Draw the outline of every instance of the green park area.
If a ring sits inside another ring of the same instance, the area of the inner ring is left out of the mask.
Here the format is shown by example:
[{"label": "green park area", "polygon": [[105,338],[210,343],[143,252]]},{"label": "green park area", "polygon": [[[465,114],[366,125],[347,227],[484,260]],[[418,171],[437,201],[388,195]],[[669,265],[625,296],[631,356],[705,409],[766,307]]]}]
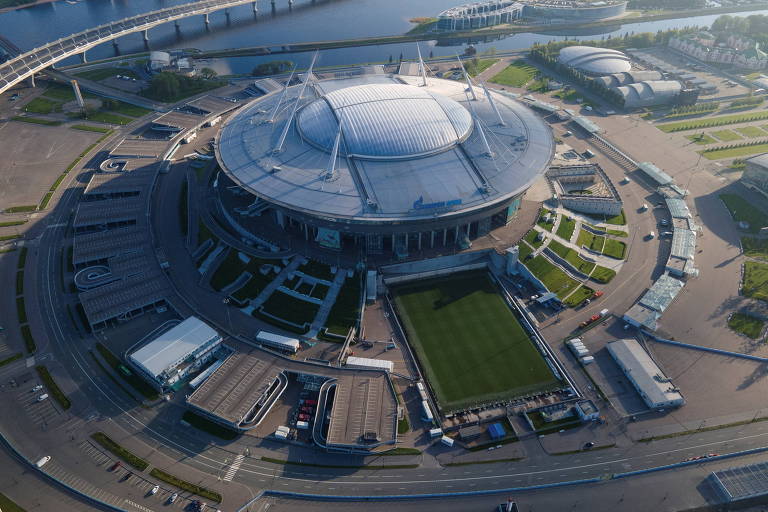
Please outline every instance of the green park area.
[{"label": "green park area", "polygon": [[768,111],[761,111],[757,112],[749,112],[745,113],[711,117],[693,120],[689,120],[670,123],[658,124],[657,128],[667,133],[692,130],[700,130],[700,129],[761,120],[768,119]]},{"label": "green park area", "polygon": [[507,399],[533,392],[554,389],[559,384],[515,315],[510,309],[485,271],[472,271],[441,278],[410,283],[395,287],[392,291],[399,316],[403,322],[410,344],[414,349],[440,404],[444,411],[456,410],[491,401]]},{"label": "green park area", "polygon": [[496,58],[480,59],[475,58],[464,62],[465,69],[470,76],[474,77],[478,75],[493,65],[500,60]]},{"label": "green park area", "polygon": [[732,147],[728,147],[720,149],[703,150],[699,152],[706,158],[710,160],[716,160],[728,158],[737,158],[761,153],[768,152],[768,143],[762,143],[760,144],[748,144]]},{"label": "green park area", "polygon": [[328,333],[340,336],[346,336],[350,328],[355,325],[360,314],[361,301],[362,275],[357,273],[350,278],[346,279],[329,313],[325,326]]},{"label": "green park area", "polygon": [[742,294],[746,297],[768,301],[768,264],[750,261],[745,261],[744,266],[742,289]]},{"label": "green park area", "polygon": [[768,239],[761,239],[749,237],[742,237],[741,240],[742,249],[745,256],[758,259],[768,260]]},{"label": "green park area", "polygon": [[717,142],[714,138],[709,135],[702,133],[699,134],[686,136],[687,139],[695,143],[700,145],[704,145],[711,144]]},{"label": "green park area", "polygon": [[734,331],[745,335],[752,339],[757,339],[760,335],[766,322],[753,316],[738,312],[731,315],[728,321],[728,326]]},{"label": "green park area", "polygon": [[219,291],[231,284],[246,271],[251,275],[249,280],[231,296],[241,303],[254,298],[278,275],[272,271],[262,274],[261,269],[263,265],[276,265],[282,268],[282,262],[276,259],[268,260],[245,255],[234,249],[230,249],[212,276],[210,282],[212,288]]},{"label": "green park area", "polygon": [[749,224],[747,231],[754,233],[758,233],[763,227],[768,226],[768,215],[762,210],[753,205],[741,196],[735,194],[725,193],[719,196],[729,211],[732,217],[735,222],[745,222]]},{"label": "green park area", "polygon": [[525,63],[524,61],[516,61],[490,79],[491,82],[514,87],[522,87],[533,79],[538,72],[537,68]]},{"label": "green park area", "polygon": [[575,229],[576,223],[574,219],[564,216],[563,216],[560,221],[556,234],[559,237],[567,241],[569,241]]},{"label": "green park area", "polygon": [[551,263],[547,258],[542,255],[530,258],[532,251],[528,245],[523,242],[518,245],[520,251],[519,255],[521,263],[526,266],[531,273],[542,282],[547,289],[557,294],[558,298],[563,299],[579,286],[578,282],[570,277],[558,267]]},{"label": "green park area", "polygon": [[710,133],[720,141],[725,142],[731,142],[744,139],[741,135],[732,130],[726,129],[724,130],[714,131]]},{"label": "green park area", "polygon": [[767,135],[765,131],[764,131],[758,127],[754,126],[745,126],[747,127],[736,128],[736,131],[745,136],[751,138],[763,137]]},{"label": "green park area", "polygon": [[107,68],[99,68],[77,73],[75,76],[89,80],[98,81],[117,75],[126,76],[131,78],[138,79],[138,75],[132,70],[124,68],[109,67]]}]

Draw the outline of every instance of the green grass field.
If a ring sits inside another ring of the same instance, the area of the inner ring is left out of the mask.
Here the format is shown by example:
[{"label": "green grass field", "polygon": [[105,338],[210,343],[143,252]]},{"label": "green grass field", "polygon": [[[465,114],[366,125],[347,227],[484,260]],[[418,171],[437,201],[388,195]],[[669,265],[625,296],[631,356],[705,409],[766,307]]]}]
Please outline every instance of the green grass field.
[{"label": "green grass field", "polygon": [[594,293],[593,289],[585,285],[581,285],[580,287],[564,300],[564,304],[571,307],[575,307],[579,305],[586,299],[591,297]]},{"label": "green grass field", "polygon": [[712,132],[710,133],[720,141],[725,142],[730,142],[743,139],[741,135],[731,130],[725,129],[727,130],[721,130]]},{"label": "green grass field", "polygon": [[565,260],[578,271],[584,274],[588,275],[595,269],[595,264],[587,261],[580,257],[578,253],[554,240],[552,240],[548,246],[549,249]]},{"label": "green grass field", "polygon": [[138,75],[133,71],[129,69],[111,67],[107,68],[100,68],[78,73],[75,76],[90,80],[99,81],[116,75],[120,75],[138,79]]},{"label": "green grass field", "polygon": [[539,231],[532,229],[523,238],[529,245],[535,249],[537,249],[543,244],[545,239],[539,240]]},{"label": "green grass field", "polygon": [[744,296],[765,301],[768,301],[768,264],[748,261],[744,265],[744,270],[742,292]]},{"label": "green grass field", "polygon": [[753,155],[761,153],[768,152],[768,143],[761,144],[751,145],[733,148],[709,151],[699,151],[706,158],[710,160],[715,160],[729,158],[735,158]]},{"label": "green grass field", "polygon": [[538,72],[536,68],[527,64],[522,61],[516,61],[499,73],[491,78],[490,81],[498,84],[516,87],[522,87],[527,83],[531,81]]},{"label": "green grass field", "polygon": [[748,231],[752,233],[758,233],[762,227],[768,226],[768,214],[754,206],[749,202],[740,196],[735,194],[720,194],[719,198],[721,199],[729,211],[732,217],[735,222],[745,221],[749,223],[749,227]]},{"label": "green grass field", "polygon": [[485,272],[476,271],[458,274],[454,276],[405,284],[392,290],[399,313],[408,334],[409,342],[416,352],[444,411],[462,409],[476,404],[518,396],[536,391],[556,388],[558,383],[534,345]]},{"label": "green grass field", "polygon": [[563,216],[560,221],[560,223],[557,230],[556,235],[562,238],[567,241],[569,241],[574,231],[576,225],[576,221],[567,217]]},{"label": "green grass field", "polygon": [[700,145],[704,145],[711,144],[717,142],[715,138],[703,133],[698,134],[686,136],[687,139],[695,143]]},{"label": "green grass field", "polygon": [[762,331],[765,322],[755,317],[741,313],[733,313],[728,321],[728,326],[736,332],[741,333],[753,339],[757,339]]},{"label": "green grass field", "polygon": [[741,242],[742,248],[745,256],[764,260],[768,260],[768,240],[764,239],[758,239],[750,237],[742,237]]},{"label": "green grass field", "polygon": [[481,73],[493,65],[501,59],[480,59],[467,61],[464,63],[467,73],[472,77],[474,77]]},{"label": "green grass field", "polygon": [[656,127],[667,133],[679,131],[683,131],[741,123],[754,121],[768,119],[768,111],[760,112],[748,112],[739,114],[711,117],[694,120],[689,120],[671,123],[660,124]]},{"label": "green grass field", "polygon": [[762,137],[768,135],[762,130],[758,127],[754,126],[748,126],[740,128],[736,128],[736,131],[745,136],[751,138]]}]

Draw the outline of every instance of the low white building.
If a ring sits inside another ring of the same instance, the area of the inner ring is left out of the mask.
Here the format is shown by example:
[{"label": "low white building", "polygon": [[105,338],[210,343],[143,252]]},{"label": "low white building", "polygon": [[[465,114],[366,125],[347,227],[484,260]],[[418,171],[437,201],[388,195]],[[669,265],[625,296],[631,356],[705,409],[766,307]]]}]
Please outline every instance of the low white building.
[{"label": "low white building", "polygon": [[684,405],[685,401],[679,390],[674,386],[671,380],[667,377],[641,345],[635,339],[623,339],[607,343],[608,351],[621,369],[627,378],[631,382],[650,409],[659,409],[671,407],[678,407]]},{"label": "low white building", "polygon": [[195,317],[190,317],[141,347],[128,356],[130,361],[153,385],[159,388],[169,388],[211,359],[216,351],[221,345],[222,337],[206,323]]},{"label": "low white building", "polygon": [[372,369],[383,370],[387,372],[393,372],[394,365],[392,361],[351,356],[347,358],[346,367],[364,369]]}]

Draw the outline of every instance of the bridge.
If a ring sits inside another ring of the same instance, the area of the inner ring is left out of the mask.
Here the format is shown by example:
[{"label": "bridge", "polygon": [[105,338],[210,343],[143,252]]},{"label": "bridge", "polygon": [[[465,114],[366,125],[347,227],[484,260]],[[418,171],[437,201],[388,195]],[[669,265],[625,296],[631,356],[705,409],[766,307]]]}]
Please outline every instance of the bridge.
[{"label": "bridge", "polygon": [[[208,13],[245,4],[252,4],[254,13],[258,12],[256,0],[202,0],[186,4],[157,10],[111,22],[59,39],[16,56],[0,65],[0,94],[22,81],[66,58],[80,54],[84,62],[86,50],[131,33],[142,32],[145,42],[149,40],[148,30],[159,25],[195,15],[202,15],[205,23],[209,24]],[[275,0],[270,1],[274,8]],[[289,0],[290,5],[294,0]]]}]

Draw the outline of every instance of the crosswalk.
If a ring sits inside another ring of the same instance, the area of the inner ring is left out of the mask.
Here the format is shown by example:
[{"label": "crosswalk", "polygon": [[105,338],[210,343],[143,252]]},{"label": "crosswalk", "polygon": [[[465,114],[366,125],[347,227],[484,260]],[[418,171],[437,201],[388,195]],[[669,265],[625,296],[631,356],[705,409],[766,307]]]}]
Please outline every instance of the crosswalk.
[{"label": "crosswalk", "polygon": [[234,458],[232,464],[228,468],[226,472],[223,477],[223,480],[227,482],[231,482],[239,469],[245,457],[244,455],[240,454]]}]

